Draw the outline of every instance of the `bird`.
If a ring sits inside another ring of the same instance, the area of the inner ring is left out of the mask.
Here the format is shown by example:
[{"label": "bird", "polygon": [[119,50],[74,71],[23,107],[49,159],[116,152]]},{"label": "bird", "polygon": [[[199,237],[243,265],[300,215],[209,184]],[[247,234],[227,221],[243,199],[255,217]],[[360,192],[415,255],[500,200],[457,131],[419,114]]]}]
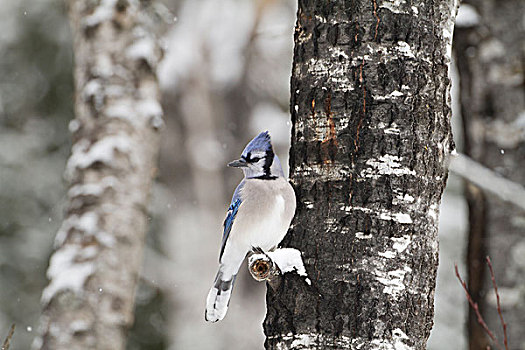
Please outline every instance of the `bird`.
[{"label": "bird", "polygon": [[251,140],[244,149],[240,158],[229,163],[228,167],[241,168],[245,176],[235,189],[223,226],[223,234],[219,257],[219,268],[213,285],[208,294],[206,302],[205,320],[209,322],[216,322],[222,320],[226,315],[236,276],[245,257],[252,251],[271,251],[275,249],[285,236],[295,214],[296,200],[294,189],[285,176],[279,159],[273,150],[270,134],[265,130]]}]

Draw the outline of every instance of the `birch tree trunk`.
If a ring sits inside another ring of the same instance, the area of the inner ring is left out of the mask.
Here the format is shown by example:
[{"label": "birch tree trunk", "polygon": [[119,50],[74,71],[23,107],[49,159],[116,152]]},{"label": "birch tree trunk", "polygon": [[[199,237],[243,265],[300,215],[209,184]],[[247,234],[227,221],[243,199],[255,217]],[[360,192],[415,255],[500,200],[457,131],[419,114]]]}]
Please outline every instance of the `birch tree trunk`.
[{"label": "birch tree trunk", "polygon": [[76,118],[69,123],[73,138],[72,153],[67,163],[66,176],[71,185],[68,194],[68,207],[63,224],[56,237],[56,250],[51,257],[48,272],[49,283],[42,295],[44,309],[40,325],[41,336],[32,345],[39,349],[112,349],[124,349],[126,331],[133,321],[134,295],[140,266],[147,219],[146,206],[155,168],[159,139],[159,128],[162,124],[162,111],[159,101],[160,96],[155,71],[162,54],[155,37],[155,20],[149,17],[148,1],[117,1],[109,0],[93,1],[71,0],[69,4],[75,51]]},{"label": "birch tree trunk", "polygon": [[268,310],[264,326],[267,349],[424,349],[433,323],[433,304],[438,257],[437,222],[440,200],[446,181],[445,159],[453,147],[450,119],[448,70],[453,27],[457,5],[455,0],[379,1],[312,1],[300,0],[297,14],[294,59],[291,83],[292,143],[290,159],[291,180],[297,192],[298,205],[294,223],[283,245],[301,249],[312,286],[296,275],[288,274],[267,289]]},{"label": "birch tree trunk", "polygon": [[[525,29],[523,22],[525,3],[521,0],[473,0],[465,2],[465,19],[455,33],[455,49],[460,77],[460,99],[465,135],[465,152],[472,158],[518,184],[525,185],[525,103],[524,84],[525,52],[524,47]],[[503,312],[509,327],[509,339],[513,348],[523,347],[525,343],[523,328],[525,321],[525,306],[522,295],[525,285],[525,224],[523,211],[512,204],[506,203],[472,185],[466,185],[466,191],[469,207],[470,222],[468,256],[468,283],[473,299],[479,303],[485,319],[491,330],[495,331],[502,344],[503,337],[491,281],[487,274],[485,256],[489,255],[492,259],[502,301]],[[469,316],[469,346],[471,350],[487,349],[487,339],[472,310]]]}]

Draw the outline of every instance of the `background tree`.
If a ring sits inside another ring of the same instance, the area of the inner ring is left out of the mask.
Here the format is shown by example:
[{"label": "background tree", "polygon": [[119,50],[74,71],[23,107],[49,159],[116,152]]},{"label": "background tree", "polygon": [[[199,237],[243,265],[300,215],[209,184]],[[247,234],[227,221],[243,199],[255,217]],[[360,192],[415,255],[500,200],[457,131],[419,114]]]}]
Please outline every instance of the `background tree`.
[{"label": "background tree", "polygon": [[134,299],[147,222],[146,208],[158,151],[158,130],[162,125],[162,111],[159,101],[160,95],[155,72],[162,53],[156,36],[159,19],[153,17],[154,12],[149,1],[132,2],[116,1],[88,2],[72,0],[69,4],[74,40],[75,62],[76,117],[69,125],[73,138],[72,153],[67,163],[66,176],[71,184],[66,216],[56,238],[56,250],[52,256],[47,274],[51,281],[41,296],[45,307],[40,326],[42,335],[34,344],[35,348],[46,349],[124,349],[126,330],[132,325]]},{"label": "background tree", "polygon": [[291,86],[292,140],[290,174],[298,196],[298,206],[295,222],[285,241],[286,245],[303,250],[306,267],[312,282],[312,287],[295,275],[286,275],[278,286],[272,285],[267,294],[268,311],[264,325],[267,349],[330,348],[369,348],[424,349],[433,323],[433,305],[438,252],[437,235],[438,208],[447,177],[444,162],[453,146],[450,124],[448,69],[456,2],[451,0],[406,2],[346,1],[300,1],[297,16]]},{"label": "background tree", "polygon": [[[525,2],[518,0],[467,0],[462,10],[466,20],[455,32],[455,50],[460,78],[461,111],[464,127],[464,152],[477,161],[518,184],[525,185],[525,111],[524,72],[525,52],[523,47]],[[492,195],[484,193],[480,188],[467,184],[466,191],[469,207],[468,284],[474,300],[479,303],[485,320],[501,341],[503,336],[496,307],[496,301],[492,291],[492,284],[485,265],[485,256],[489,255],[493,261],[506,320],[509,326],[509,338],[514,347],[525,345],[525,335],[522,331],[525,320],[525,305],[520,297],[525,287],[525,248],[523,210]],[[469,316],[469,341],[471,350],[486,349],[487,340],[472,310]]]}]

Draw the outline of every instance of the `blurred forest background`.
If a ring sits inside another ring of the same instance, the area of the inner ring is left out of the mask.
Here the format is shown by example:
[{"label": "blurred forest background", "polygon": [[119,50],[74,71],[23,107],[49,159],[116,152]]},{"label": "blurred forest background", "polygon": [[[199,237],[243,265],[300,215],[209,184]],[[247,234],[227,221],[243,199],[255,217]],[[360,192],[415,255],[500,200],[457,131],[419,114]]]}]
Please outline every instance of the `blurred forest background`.
[{"label": "blurred forest background", "polygon": [[[234,188],[243,174],[224,165],[239,155],[246,142],[262,130],[270,130],[277,153],[286,166],[290,138],[289,89],[296,4],[296,0],[167,0],[163,3],[173,12],[173,24],[164,39],[165,57],[158,74],[164,94],[165,126],[163,133],[159,170],[149,210],[150,226],[145,257],[136,302],[135,324],[129,336],[128,349],[261,349],[264,340],[261,323],[265,313],[265,286],[252,281],[245,270],[238,280],[228,316],[219,324],[206,324],[203,317],[205,297],[213,280],[218,257],[222,222]],[[29,349],[36,332],[40,310],[40,294],[46,283],[45,274],[55,235],[60,224],[67,189],[62,175],[70,149],[69,121],[73,118],[72,43],[66,8],[62,0],[4,0],[0,9],[0,176],[0,334],[7,333],[10,323],[17,323],[17,328],[11,349]],[[463,182],[451,174],[440,211],[440,261],[437,292],[435,325],[429,344],[430,349],[465,349],[466,299],[453,271],[454,261],[463,264],[466,244],[467,209],[463,194]],[[461,125],[456,97],[454,105],[454,122],[456,143],[461,150]]]}]

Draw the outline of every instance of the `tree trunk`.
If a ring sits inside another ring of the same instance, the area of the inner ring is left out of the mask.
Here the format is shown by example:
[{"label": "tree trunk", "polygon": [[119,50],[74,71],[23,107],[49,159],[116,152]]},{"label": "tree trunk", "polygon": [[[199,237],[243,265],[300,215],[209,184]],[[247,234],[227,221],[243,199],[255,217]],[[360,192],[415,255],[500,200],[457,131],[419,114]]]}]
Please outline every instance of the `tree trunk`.
[{"label": "tree trunk", "polygon": [[[525,103],[524,84],[525,52],[523,48],[525,3],[521,0],[470,0],[462,10],[466,15],[455,32],[455,49],[460,77],[460,99],[465,135],[465,152],[472,158],[518,184],[525,185]],[[478,302],[489,328],[495,332],[501,344],[503,337],[491,281],[487,274],[485,256],[489,255],[492,259],[502,301],[503,312],[509,327],[509,338],[513,349],[525,344],[525,334],[522,330],[525,323],[525,305],[520,300],[520,295],[525,287],[525,248],[523,211],[512,204],[506,203],[492,195],[483,193],[479,188],[469,184],[466,188],[470,220],[468,258],[469,286],[473,299]],[[486,349],[487,340],[472,311],[469,316],[469,340],[471,350]]]},{"label": "tree trunk", "polygon": [[146,208],[158,151],[159,128],[162,124],[162,111],[159,101],[160,96],[155,71],[161,56],[154,29],[159,20],[150,18],[149,1],[134,2],[105,0],[95,1],[70,0],[69,4],[75,51],[76,117],[70,124],[73,140],[72,153],[67,163],[66,176],[71,186],[68,193],[68,207],[63,224],[56,237],[56,250],[51,258],[48,273],[50,281],[42,296],[44,310],[40,325],[41,337],[34,342],[34,349],[124,349],[126,332],[133,320],[134,295],[140,266],[147,219]]},{"label": "tree trunk", "polygon": [[302,278],[289,273],[267,290],[268,311],[264,325],[267,349],[424,349],[433,323],[433,304],[438,256],[437,221],[441,195],[446,182],[445,159],[453,147],[450,125],[449,88],[448,69],[456,0],[384,1],[312,1],[300,0],[297,16],[294,59],[291,83],[292,142],[290,166],[291,180],[296,189],[298,205],[294,223],[283,244],[301,250],[312,285],[307,285]]}]

